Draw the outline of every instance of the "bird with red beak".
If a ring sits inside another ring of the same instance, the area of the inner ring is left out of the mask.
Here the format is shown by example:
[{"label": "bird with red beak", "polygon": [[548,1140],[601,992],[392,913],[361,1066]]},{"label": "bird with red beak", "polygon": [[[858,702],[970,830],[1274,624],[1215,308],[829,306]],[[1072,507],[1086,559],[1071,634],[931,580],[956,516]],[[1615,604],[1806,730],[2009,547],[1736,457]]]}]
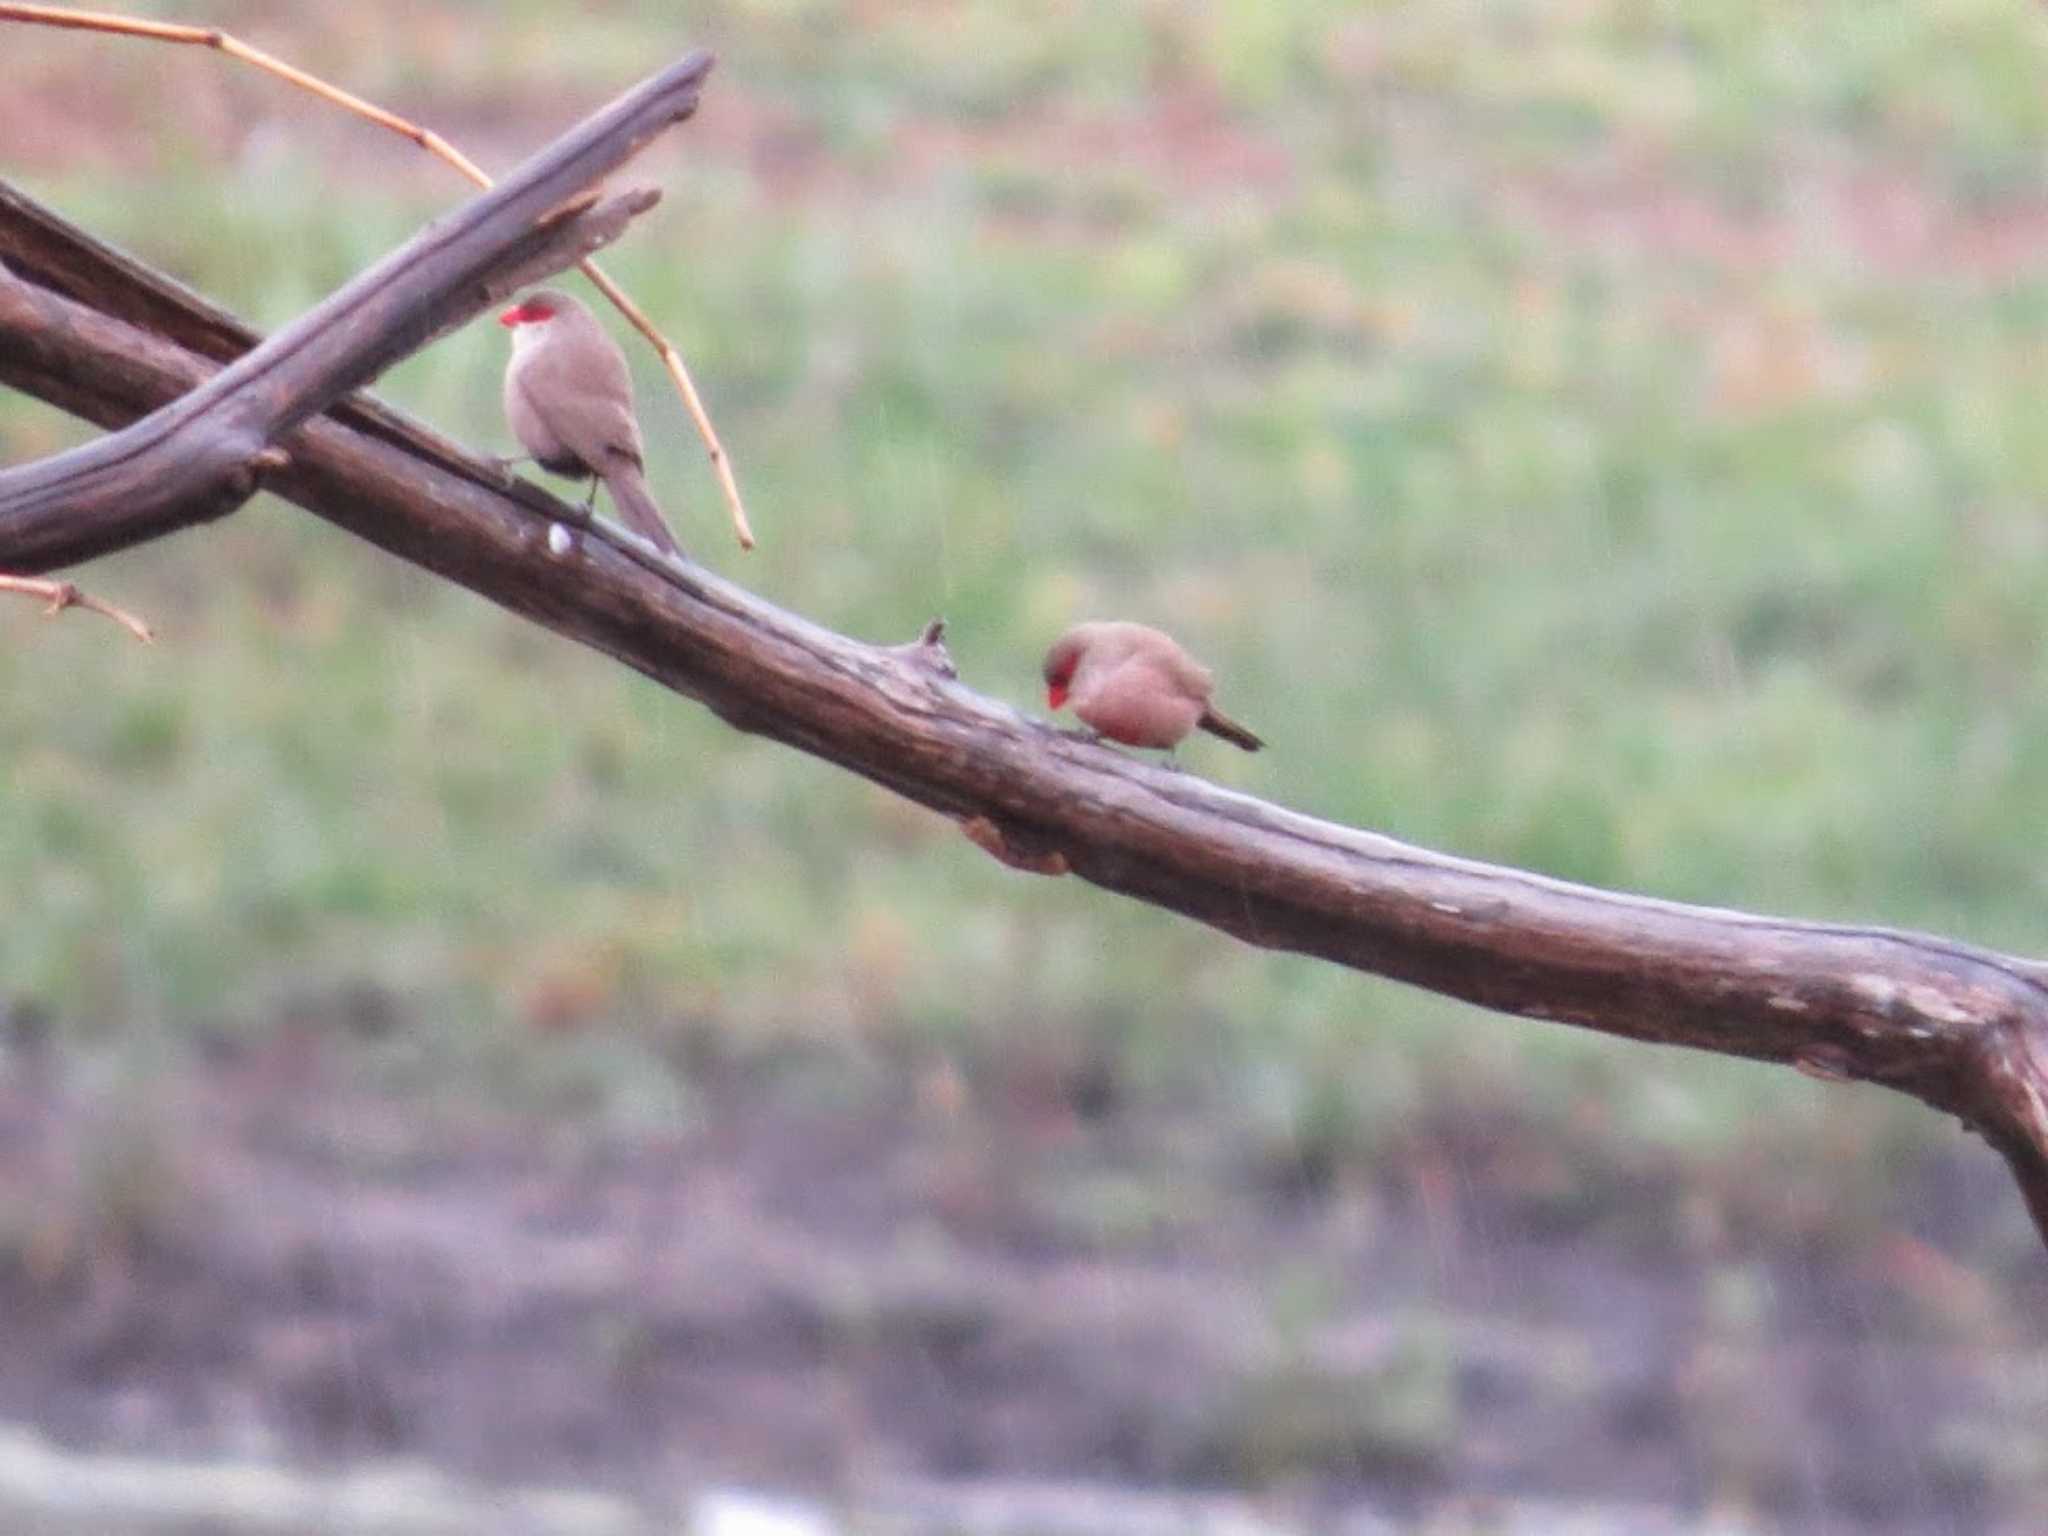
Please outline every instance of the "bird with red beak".
[{"label": "bird with red beak", "polygon": [[1076,624],[1049,649],[1042,668],[1049,708],[1056,711],[1070,703],[1078,718],[1101,736],[1131,746],[1171,750],[1198,727],[1252,753],[1265,745],[1258,736],[1212,707],[1213,676],[1169,636],[1154,628],[1132,622],[1104,621]]},{"label": "bird with red beak", "polygon": [[536,290],[501,312],[498,321],[511,331],[512,350],[504,376],[503,405],[513,434],[533,461],[551,473],[591,480],[591,499],[601,479],[626,524],[666,554],[683,556],[647,486],[629,367],[617,344],[586,305],[556,289]]}]

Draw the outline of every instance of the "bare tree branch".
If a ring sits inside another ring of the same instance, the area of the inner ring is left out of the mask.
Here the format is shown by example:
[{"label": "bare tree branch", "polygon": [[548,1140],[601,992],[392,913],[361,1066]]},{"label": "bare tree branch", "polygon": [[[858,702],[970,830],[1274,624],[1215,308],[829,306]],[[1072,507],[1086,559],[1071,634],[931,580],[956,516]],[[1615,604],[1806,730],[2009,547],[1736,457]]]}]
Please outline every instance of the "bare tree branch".
[{"label": "bare tree branch", "polygon": [[154,642],[153,632],[145,622],[121,608],[84,592],[68,580],[0,575],[0,590],[37,598],[45,602],[45,615],[53,617],[74,606],[100,614],[123,626],[136,638],[146,644]]},{"label": "bare tree branch", "polygon": [[700,52],[652,78],[535,155],[505,183],[435,224],[194,392],[119,433],[20,469],[0,471],[0,569],[29,575],[104,553],[232,510],[254,492],[266,448],[276,437],[537,273],[564,268],[614,236],[647,201],[630,196],[594,208],[591,186],[665,127],[692,114],[712,60]]},{"label": "bare tree branch", "polygon": [[[1080,878],[1209,924],[1259,946],[1311,954],[1498,1010],[1632,1038],[1778,1062],[1820,1077],[1878,1082],[1959,1117],[2004,1153],[2045,1241],[2048,1237],[2048,966],[1921,934],[1784,920],[1611,893],[1444,855],[1304,816],[1067,736],[959,683],[935,629],[910,646],[873,647],[821,629],[700,570],[668,567],[531,485],[502,486],[488,465],[382,409],[358,400],[284,439],[290,458],[273,488],[323,517],[704,703],[732,724],[824,758],[960,821],[972,840],[1011,867]],[[215,366],[174,343],[49,294],[11,304],[0,290],[0,378],[103,423],[127,419],[204,381]],[[130,307],[169,302],[162,290]]]},{"label": "bare tree branch", "polygon": [[[407,139],[450,166],[476,186],[487,189],[494,185],[492,178],[444,137],[282,60],[218,28],[157,21],[43,5],[0,3],[0,22],[11,21],[209,48],[252,66]],[[755,548],[755,540],[728,456],[678,349],[625,292],[593,260],[585,258],[577,266],[657,352],[699,434],[727,504],[738,542],[745,549]]]}]

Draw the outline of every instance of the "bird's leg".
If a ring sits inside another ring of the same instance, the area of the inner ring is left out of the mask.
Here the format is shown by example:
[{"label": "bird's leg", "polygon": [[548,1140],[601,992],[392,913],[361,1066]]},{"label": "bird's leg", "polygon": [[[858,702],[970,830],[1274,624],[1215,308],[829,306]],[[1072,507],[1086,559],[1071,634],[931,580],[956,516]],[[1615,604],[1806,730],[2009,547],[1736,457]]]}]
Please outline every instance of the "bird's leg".
[{"label": "bird's leg", "polygon": [[590,479],[587,493],[581,508],[587,516],[593,513],[595,497],[602,478],[594,473]]}]

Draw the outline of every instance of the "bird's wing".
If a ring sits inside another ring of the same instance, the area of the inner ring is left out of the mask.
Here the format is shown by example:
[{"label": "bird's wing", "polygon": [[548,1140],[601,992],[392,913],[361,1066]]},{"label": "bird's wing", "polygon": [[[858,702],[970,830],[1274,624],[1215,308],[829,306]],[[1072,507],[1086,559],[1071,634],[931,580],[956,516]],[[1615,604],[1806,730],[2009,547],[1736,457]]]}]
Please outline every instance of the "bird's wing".
[{"label": "bird's wing", "polygon": [[1196,662],[1183,651],[1176,648],[1172,651],[1154,654],[1148,652],[1148,660],[1160,670],[1167,682],[1178,690],[1205,701],[1212,695],[1214,683],[1213,674],[1209,669]]},{"label": "bird's wing", "polygon": [[593,469],[601,470],[619,457],[638,465],[643,459],[642,442],[632,408],[630,372],[622,355],[611,349],[584,353],[571,368],[558,363],[556,356],[541,354],[521,376],[518,385],[528,409],[545,425],[549,432]]}]

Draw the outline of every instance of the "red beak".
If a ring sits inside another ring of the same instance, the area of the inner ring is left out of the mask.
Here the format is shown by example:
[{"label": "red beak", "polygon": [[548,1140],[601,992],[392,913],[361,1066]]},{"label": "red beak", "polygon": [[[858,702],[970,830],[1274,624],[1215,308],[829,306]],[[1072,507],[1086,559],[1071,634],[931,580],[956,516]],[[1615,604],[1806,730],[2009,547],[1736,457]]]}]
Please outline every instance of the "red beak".
[{"label": "red beak", "polygon": [[509,328],[513,328],[523,323],[526,318],[523,305],[514,305],[500,312],[497,318],[499,325]]},{"label": "red beak", "polygon": [[1047,691],[1048,708],[1055,711],[1063,707],[1068,697],[1068,685],[1061,683],[1048,684]]}]

